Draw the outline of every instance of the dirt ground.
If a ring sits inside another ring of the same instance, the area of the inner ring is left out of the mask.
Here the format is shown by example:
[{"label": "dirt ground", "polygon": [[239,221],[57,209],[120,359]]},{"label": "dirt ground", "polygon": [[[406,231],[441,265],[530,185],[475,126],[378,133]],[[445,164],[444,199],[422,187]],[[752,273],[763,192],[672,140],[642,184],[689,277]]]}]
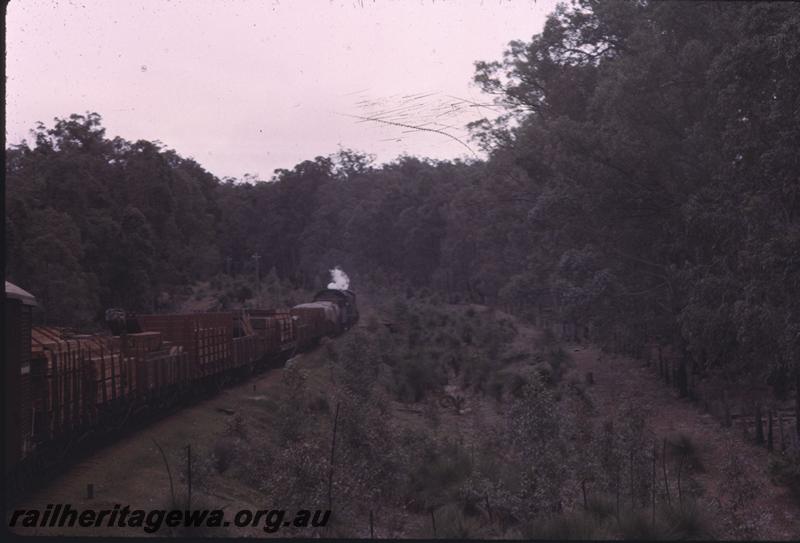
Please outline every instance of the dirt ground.
[{"label": "dirt ground", "polygon": [[740,513],[739,524],[748,523],[752,525],[757,539],[776,540],[800,540],[800,509],[788,490],[772,483],[767,473],[768,453],[765,449],[746,442],[738,430],[724,428],[709,414],[688,400],[680,399],[658,379],[655,369],[640,361],[604,356],[594,347],[571,345],[569,351],[576,365],[575,371],[582,375],[593,371],[595,384],[589,389],[599,412],[605,418],[613,418],[627,401],[642,409],[648,426],[658,436],[665,437],[681,433],[689,436],[700,448],[699,453],[704,470],[696,475],[697,482],[703,487],[703,500],[710,511],[716,511],[716,523],[724,531],[717,536],[725,539],[737,537],[737,526],[730,526],[730,519],[726,519],[725,511],[730,499],[726,491],[726,478],[722,468],[728,456],[735,455],[742,462],[754,491],[755,500]]},{"label": "dirt ground", "polygon": [[[224,430],[233,413],[256,409],[260,401],[267,397],[279,378],[281,370],[272,370],[257,376],[250,381],[222,391],[216,396],[155,422],[146,428],[92,454],[83,461],[70,467],[47,486],[16,506],[20,509],[44,509],[48,503],[69,503],[75,509],[91,508],[97,510],[113,508],[114,504],[130,505],[131,509],[152,509],[167,508],[171,501],[170,482],[163,459],[156,443],[163,449],[169,461],[177,498],[184,499],[186,490],[183,477],[186,467],[186,445],[196,446],[213,442]],[[18,533],[26,535],[124,536],[147,536],[141,529],[135,528],[31,528],[19,529]],[[245,508],[259,509],[264,508],[257,495],[247,494],[244,487],[219,488],[216,501],[227,511]],[[87,498],[87,484],[94,485],[94,498]]]},{"label": "dirt ground", "polygon": [[[156,443],[163,449],[169,461],[175,492],[182,500],[187,490],[183,474],[186,468],[186,446],[209,449],[218,440],[235,416],[260,417],[280,383],[283,369],[274,369],[156,422],[144,429],[94,453],[81,462],[69,467],[46,487],[19,504],[18,508],[44,508],[51,503],[69,503],[74,508],[111,509],[116,503],[142,509],[167,508],[171,500],[170,482],[165,465]],[[657,378],[654,369],[641,362],[623,358],[602,357],[598,349],[590,346],[568,345],[567,349],[574,362],[573,374],[582,379],[586,372],[593,372],[594,384],[587,389],[601,419],[614,418],[625,403],[631,402],[640,408],[652,432],[660,438],[683,432],[700,446],[699,452],[705,471],[696,475],[706,507],[716,515],[715,524],[722,527],[718,537],[736,538],[741,536],[726,514],[725,477],[722,467],[726,458],[734,452],[745,464],[747,473],[756,489],[754,503],[743,512],[740,520],[752,524],[757,539],[800,540],[800,510],[786,489],[773,485],[766,472],[768,454],[765,450],[746,443],[736,431],[722,428],[712,417],[690,402],[676,398]],[[461,438],[467,446],[480,429],[497,422],[502,413],[490,398],[469,397],[461,414],[452,409],[442,409],[437,431]],[[204,496],[196,489],[195,501],[229,511],[266,508],[257,492],[229,478],[214,478],[213,491]],[[427,517],[399,512],[392,529],[381,527],[377,535],[384,537],[430,537]],[[32,528],[18,530],[25,535],[146,536],[139,528],[79,528],[44,529]],[[297,357],[293,362],[313,375],[314,386],[323,390],[327,383],[323,348]],[[411,426],[427,424],[423,406],[391,402],[391,423]],[[530,349],[539,333],[532,327],[517,323],[519,331],[514,348]],[[265,533],[257,527],[252,529],[222,529],[204,535],[265,537]],[[379,310],[362,298],[362,326]],[[87,484],[94,484],[94,498],[87,498]]]}]

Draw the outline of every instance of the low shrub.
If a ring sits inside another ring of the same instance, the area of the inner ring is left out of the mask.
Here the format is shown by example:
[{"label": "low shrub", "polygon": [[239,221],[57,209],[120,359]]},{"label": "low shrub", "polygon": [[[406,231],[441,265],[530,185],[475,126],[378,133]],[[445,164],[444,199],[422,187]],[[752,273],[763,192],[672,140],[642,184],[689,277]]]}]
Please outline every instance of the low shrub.
[{"label": "low shrub", "polygon": [[702,472],[704,469],[698,446],[688,434],[682,432],[673,435],[667,438],[668,452],[678,461],[682,461],[682,465],[686,468]]},{"label": "low shrub", "polygon": [[797,501],[800,502],[800,455],[788,453],[784,453],[776,456],[771,459],[769,463],[769,472],[772,479],[775,483],[789,488]]},{"label": "low shrub", "polygon": [[228,438],[224,438],[217,441],[214,446],[212,454],[214,467],[219,475],[227,471],[235,461],[237,454],[236,448],[232,441]]},{"label": "low shrub", "polygon": [[461,507],[454,503],[449,503],[434,511],[434,514],[436,519],[437,537],[448,539],[473,539],[478,537],[480,526],[475,519],[466,517]]},{"label": "low shrub", "polygon": [[559,383],[568,369],[571,362],[571,359],[568,353],[562,348],[558,347],[559,348],[550,349],[547,354],[546,359],[551,370],[550,375],[552,382],[555,384]]},{"label": "low shrub", "polygon": [[318,396],[309,402],[308,407],[309,410],[314,413],[330,413],[330,406],[327,398],[322,396]]},{"label": "low shrub", "polygon": [[622,539],[639,541],[650,540],[663,539],[663,528],[657,522],[654,527],[650,512],[641,510],[635,511],[626,510],[620,514],[618,526],[619,534]]},{"label": "low shrub", "polygon": [[236,288],[234,292],[235,297],[240,303],[244,303],[247,300],[253,297],[253,293],[251,289],[247,286],[241,285]]},{"label": "low shrub", "polygon": [[410,466],[410,470],[408,494],[420,503],[424,507],[437,502],[452,489],[467,479],[472,472],[473,468],[471,458],[465,449],[456,442],[448,441],[438,446],[430,442],[424,445],[424,449],[417,457],[419,462],[414,466]]},{"label": "low shrub", "polygon": [[547,540],[590,540],[599,538],[601,531],[601,526],[596,520],[589,516],[581,514],[571,514],[567,515],[559,515],[525,524],[522,528],[522,535],[524,539]]},{"label": "low shrub", "polygon": [[503,402],[503,396],[506,385],[507,377],[503,374],[494,374],[491,378],[488,385],[488,391],[491,396],[498,402]]},{"label": "low shrub", "polygon": [[712,524],[708,512],[693,500],[684,499],[683,503],[674,507],[662,509],[662,523],[665,528],[665,534],[666,538],[683,540],[688,539],[713,539],[714,535],[712,529]]},{"label": "low shrub", "polygon": [[557,344],[558,340],[554,332],[550,328],[546,328],[538,339],[537,344],[541,349],[547,349]]},{"label": "low shrub", "polygon": [[443,377],[438,370],[438,366],[429,363],[416,357],[412,357],[400,365],[396,370],[398,379],[398,388],[396,392],[398,400],[416,403],[424,399],[427,394],[443,385]]},{"label": "low shrub", "polygon": [[589,496],[587,500],[587,507],[586,512],[594,518],[598,520],[605,520],[614,516],[616,512],[616,505],[614,500],[606,496]]}]

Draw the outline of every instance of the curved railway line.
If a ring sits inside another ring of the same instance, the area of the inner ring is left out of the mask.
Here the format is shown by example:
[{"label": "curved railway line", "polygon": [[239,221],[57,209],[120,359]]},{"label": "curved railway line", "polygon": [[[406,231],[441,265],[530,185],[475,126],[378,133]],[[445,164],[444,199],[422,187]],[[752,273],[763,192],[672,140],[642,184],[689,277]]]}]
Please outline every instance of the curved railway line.
[{"label": "curved railway line", "polygon": [[90,451],[177,410],[272,367],[281,366],[290,356],[314,347],[323,338],[339,335],[357,323],[359,316],[354,292],[330,289],[319,291],[312,301],[287,309],[252,309],[230,312],[153,315],[126,315],[118,311],[109,312],[111,334],[79,334],[64,328],[33,326],[36,297],[6,281],[4,397],[6,401],[4,486],[9,497],[19,497],[53,475],[55,471]]}]

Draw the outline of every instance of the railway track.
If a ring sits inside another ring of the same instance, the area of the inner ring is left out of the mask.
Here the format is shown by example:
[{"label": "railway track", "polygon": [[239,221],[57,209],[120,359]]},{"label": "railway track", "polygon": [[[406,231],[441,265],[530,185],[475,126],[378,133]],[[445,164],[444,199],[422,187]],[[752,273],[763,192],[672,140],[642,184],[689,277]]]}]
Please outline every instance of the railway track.
[{"label": "railway track", "polygon": [[50,476],[66,462],[161,417],[277,364],[284,364],[290,355],[314,348],[324,338],[340,335],[359,321],[353,292],[327,289],[316,293],[313,301],[282,310],[251,309],[234,312],[144,315],[126,315],[122,310],[110,310],[108,325],[116,335],[79,334],[65,329],[33,326],[33,313],[37,303],[34,296],[6,282],[5,374],[4,389],[6,413],[4,483],[16,496]]}]

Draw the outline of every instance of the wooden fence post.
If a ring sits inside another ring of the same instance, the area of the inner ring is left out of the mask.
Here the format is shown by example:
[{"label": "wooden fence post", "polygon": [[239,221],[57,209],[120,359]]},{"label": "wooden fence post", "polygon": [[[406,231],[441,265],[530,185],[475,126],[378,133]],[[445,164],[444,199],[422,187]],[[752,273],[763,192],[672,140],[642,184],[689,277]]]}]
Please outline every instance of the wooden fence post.
[{"label": "wooden fence post", "polygon": [[153,442],[156,446],[160,453],[165,465],[169,481],[171,495],[172,501],[172,507],[174,508],[177,506],[175,494],[173,481],[168,461],[165,454],[163,450],[156,440],[152,439]]},{"label": "wooden fence post", "polygon": [[621,461],[618,461],[616,468],[616,514],[617,520],[619,523],[620,515],[620,498],[621,476]]},{"label": "wooden fence post", "polygon": [[653,448],[652,473],[652,477],[651,481],[652,483],[652,522],[653,528],[655,525],[656,503],[656,465],[657,447],[654,441]]},{"label": "wooden fence post", "polygon": [[772,452],[774,448],[773,429],[773,410],[770,406],[768,413],[768,422],[767,445],[767,449]]},{"label": "wooden fence post", "polygon": [[192,483],[192,475],[191,452],[191,444],[188,444],[186,448],[187,450],[187,479],[188,485],[187,510],[191,510]]},{"label": "wooden fence post", "polygon": [[370,523],[370,538],[374,540],[374,529],[373,512],[371,509],[370,511],[369,519]]},{"label": "wooden fence post", "polygon": [[588,504],[586,490],[586,486],[585,484],[586,482],[584,478],[581,482],[581,486],[583,498],[584,506],[584,510],[588,510]]},{"label": "wooden fence post", "polygon": [[664,478],[665,487],[668,503],[671,508],[671,499],[668,481],[666,466],[666,439],[663,440],[662,457],[662,467]]},{"label": "wooden fence post", "polygon": [[682,508],[682,500],[681,477],[681,471],[685,456],[685,453],[682,452],[681,456],[679,460],[677,474],[677,486],[679,497],[679,503]]},{"label": "wooden fence post", "polygon": [[765,443],[762,420],[762,415],[761,406],[760,402],[756,402],[755,409],[755,423],[756,427],[755,432],[755,440],[756,444],[761,445]]},{"label": "wooden fence post", "polygon": [[335,449],[336,436],[337,432],[338,418],[340,403],[337,402],[335,413],[331,449],[331,454],[329,470],[328,485],[328,499],[329,509],[332,509],[332,483],[334,471]]},{"label": "wooden fence post", "polygon": [[631,502],[631,510],[635,509],[634,494],[634,451],[631,447],[630,456],[630,480]]}]

